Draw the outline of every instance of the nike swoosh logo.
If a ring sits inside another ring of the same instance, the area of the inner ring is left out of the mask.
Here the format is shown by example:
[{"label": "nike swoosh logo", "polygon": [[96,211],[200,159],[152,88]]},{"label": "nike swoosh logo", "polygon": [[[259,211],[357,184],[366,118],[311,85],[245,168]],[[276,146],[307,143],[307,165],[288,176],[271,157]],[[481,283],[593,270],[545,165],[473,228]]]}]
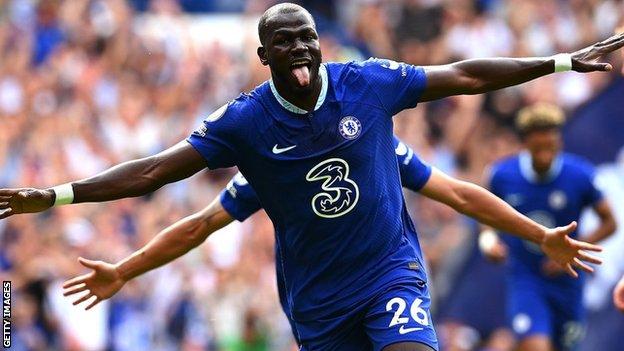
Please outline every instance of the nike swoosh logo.
[{"label": "nike swoosh logo", "polygon": [[293,145],[288,147],[282,148],[278,148],[278,146],[276,143],[272,150],[273,153],[275,154],[279,154],[290,150],[296,147],[298,145]]},{"label": "nike swoosh logo", "polygon": [[423,330],[425,328],[406,328],[403,326],[402,325],[399,329],[399,334],[403,335],[411,332]]}]

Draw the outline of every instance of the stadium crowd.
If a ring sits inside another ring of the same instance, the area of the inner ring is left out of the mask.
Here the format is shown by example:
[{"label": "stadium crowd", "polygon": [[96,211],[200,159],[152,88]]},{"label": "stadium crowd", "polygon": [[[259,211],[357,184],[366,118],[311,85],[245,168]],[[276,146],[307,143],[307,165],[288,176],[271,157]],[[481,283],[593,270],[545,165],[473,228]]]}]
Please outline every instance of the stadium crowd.
[{"label": "stadium crowd", "polygon": [[[32,1],[0,0],[0,188],[25,185],[45,187],[92,175],[114,164],[155,153],[185,138],[208,113],[270,76],[254,54],[258,45],[254,25],[260,13],[275,1],[195,1],[151,0]],[[205,172],[188,180],[162,189],[150,196],[109,203],[60,207],[39,215],[16,216],[0,222],[0,275],[13,283],[13,346],[15,350],[294,350],[290,329],[279,307],[275,282],[272,226],[265,214],[257,214],[243,224],[234,224],[215,234],[205,244],[174,263],[129,283],[117,296],[86,312],[61,295],[61,282],[84,271],[75,259],[79,256],[116,262],[138,248],[164,227],[210,203],[237,171]],[[572,51],[612,34],[624,15],[624,1],[477,0],[329,0],[300,2],[316,16],[325,61],[363,59],[370,56],[390,58],[418,65],[442,64],[460,59],[493,56],[543,56]],[[395,119],[395,132],[427,161],[448,173],[480,184],[484,168],[492,161],[517,150],[519,143],[513,131],[513,117],[522,106],[538,101],[558,104],[571,114],[619,78],[617,68],[613,74],[559,74],[484,96],[461,96],[423,105]],[[411,193],[405,194],[428,260],[434,296],[439,311],[452,294],[457,277],[474,247],[476,224],[444,206]],[[229,36],[211,36],[209,41],[197,34],[197,23],[218,20],[227,23],[252,23],[241,28],[234,43]],[[440,336],[443,346],[447,337],[442,326]],[[610,59],[619,69],[618,56]]]}]

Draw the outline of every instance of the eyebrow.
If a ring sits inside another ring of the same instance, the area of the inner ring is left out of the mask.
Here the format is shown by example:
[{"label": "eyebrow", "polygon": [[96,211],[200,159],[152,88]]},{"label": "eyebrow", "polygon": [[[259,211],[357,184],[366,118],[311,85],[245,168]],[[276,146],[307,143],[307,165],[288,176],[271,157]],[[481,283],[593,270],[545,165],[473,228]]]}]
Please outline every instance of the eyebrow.
[{"label": "eyebrow", "polygon": [[295,33],[307,31],[311,31],[315,32],[315,27],[309,24],[305,24],[300,26],[296,28],[283,28],[277,29],[273,31],[273,35],[283,34],[281,35],[283,35]]}]

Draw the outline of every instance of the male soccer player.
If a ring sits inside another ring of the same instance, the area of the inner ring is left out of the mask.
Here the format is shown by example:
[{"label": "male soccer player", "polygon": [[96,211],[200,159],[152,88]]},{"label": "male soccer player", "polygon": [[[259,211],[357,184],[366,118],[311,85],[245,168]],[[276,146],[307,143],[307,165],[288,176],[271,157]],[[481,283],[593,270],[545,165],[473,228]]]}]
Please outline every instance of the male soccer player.
[{"label": "male soccer player", "polygon": [[[392,116],[403,109],[415,107],[417,103],[460,94],[475,94],[522,83],[563,69],[585,72],[610,70],[610,64],[593,62],[599,57],[624,46],[624,35],[618,35],[572,54],[561,54],[553,57],[520,59],[506,58],[468,60],[442,66],[418,67],[392,61],[374,59],[363,62],[321,64],[322,55],[314,22],[310,14],[298,5],[283,3],[269,8],[260,18],[258,29],[261,46],[257,51],[260,61],[270,67],[272,79],[218,109],[186,140],[154,156],[121,164],[90,178],[49,189],[0,189],[0,219],[18,213],[42,211],[59,204],[106,201],[147,194],[166,184],[186,178],[206,167],[212,169],[236,165],[251,185],[274,225],[290,316],[302,350],[428,350],[438,348],[428,313],[421,307],[426,289],[417,280],[425,281],[419,247],[406,240],[415,232],[404,205],[392,139]],[[502,228],[539,244],[543,250],[571,274],[576,274],[572,266],[589,269],[581,260],[596,261],[585,250],[600,250],[596,246],[569,238],[566,234],[574,231],[575,223],[562,228],[548,229],[514,213],[493,208],[491,215],[499,218]]]},{"label": "male soccer player", "polygon": [[[591,243],[597,243],[610,235],[617,229],[610,206],[593,183],[594,171],[591,165],[579,157],[561,152],[562,140],[560,129],[565,120],[563,111],[555,106],[544,103],[527,107],[520,111],[516,123],[524,145],[524,151],[515,156],[501,160],[492,166],[489,189],[525,215],[546,226],[554,226],[578,220],[583,209],[591,206],[600,218],[600,226],[585,239]],[[570,279],[557,264],[545,257],[539,248],[532,243],[513,237],[505,237],[506,247],[494,233],[481,233],[481,247],[487,256],[499,260],[509,254],[507,293],[507,302],[509,321],[519,340],[519,350],[528,351],[572,350],[581,339],[584,331],[584,312],[582,296],[583,279]],[[576,231],[571,236],[576,237]]]}]

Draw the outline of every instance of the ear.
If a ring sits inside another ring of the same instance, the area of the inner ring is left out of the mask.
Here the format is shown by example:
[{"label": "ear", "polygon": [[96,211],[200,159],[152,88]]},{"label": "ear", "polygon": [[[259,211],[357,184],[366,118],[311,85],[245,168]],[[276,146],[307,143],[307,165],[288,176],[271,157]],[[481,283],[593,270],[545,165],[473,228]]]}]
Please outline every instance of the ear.
[{"label": "ear", "polygon": [[262,46],[261,46],[257,48],[257,53],[261,63],[262,63],[262,65],[266,66],[268,65],[268,61],[266,53],[266,49]]}]

